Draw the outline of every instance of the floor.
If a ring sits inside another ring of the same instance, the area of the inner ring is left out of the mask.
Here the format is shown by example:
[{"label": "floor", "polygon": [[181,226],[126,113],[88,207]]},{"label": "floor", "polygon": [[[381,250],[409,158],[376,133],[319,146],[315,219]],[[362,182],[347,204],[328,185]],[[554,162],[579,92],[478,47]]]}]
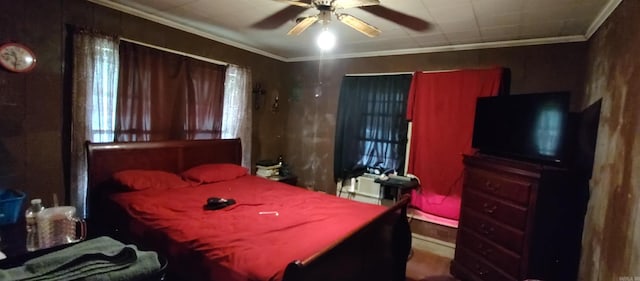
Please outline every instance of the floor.
[{"label": "floor", "polygon": [[419,234],[423,236],[430,237],[442,241],[455,244],[456,240],[457,229],[416,219],[412,219],[410,222],[410,226],[412,233]]},{"label": "floor", "polygon": [[[458,281],[449,274],[449,267],[453,253],[448,254],[439,247],[429,246],[434,244],[428,243],[426,244],[422,243],[418,250],[418,244],[414,244],[414,248],[411,256],[407,264],[406,276],[408,281]],[[455,244],[456,240],[457,229],[417,219],[410,219],[410,225],[411,231],[415,234],[444,242],[450,244]]]},{"label": "floor", "polygon": [[407,264],[407,272],[406,270],[407,281],[458,281],[454,278],[449,274],[449,266],[451,259],[437,255],[427,251],[414,249],[410,258]]}]

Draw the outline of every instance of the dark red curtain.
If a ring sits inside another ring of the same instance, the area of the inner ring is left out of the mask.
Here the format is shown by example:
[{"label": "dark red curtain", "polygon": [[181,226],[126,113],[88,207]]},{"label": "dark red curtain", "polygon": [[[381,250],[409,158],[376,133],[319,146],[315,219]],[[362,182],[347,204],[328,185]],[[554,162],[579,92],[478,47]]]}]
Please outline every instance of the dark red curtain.
[{"label": "dark red curtain", "polygon": [[184,114],[183,130],[185,139],[213,139],[221,137],[224,99],[224,89],[226,66],[218,65],[193,59],[189,59],[186,64],[186,80],[187,90],[185,91]]},{"label": "dark red curtain", "polygon": [[120,42],[120,73],[118,99],[116,107],[116,141],[143,141],[177,139],[212,138],[219,138],[221,133],[225,71],[227,66],[214,64],[128,42]]},{"label": "dark red curtain", "polygon": [[420,190],[414,192],[412,199],[412,205],[425,212],[450,219],[458,219],[459,213],[463,171],[462,154],[472,153],[471,144],[475,109],[475,105],[477,97],[496,95],[500,89],[502,68],[475,70],[462,70],[432,73],[415,72],[410,89],[407,112],[407,119],[412,121],[412,130],[409,159],[408,172],[417,176],[420,180],[421,186]]}]

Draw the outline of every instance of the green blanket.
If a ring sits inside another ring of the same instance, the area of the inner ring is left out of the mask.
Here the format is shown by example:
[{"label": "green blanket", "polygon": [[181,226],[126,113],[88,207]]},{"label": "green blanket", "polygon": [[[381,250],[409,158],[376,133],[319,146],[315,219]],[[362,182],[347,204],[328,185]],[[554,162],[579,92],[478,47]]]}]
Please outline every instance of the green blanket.
[{"label": "green blanket", "polygon": [[48,281],[59,280],[86,280],[91,281],[110,280],[114,281],[139,280],[149,276],[159,271],[160,267],[156,253],[149,251],[140,251],[133,245],[126,245],[109,237],[100,237],[79,243],[73,246],[38,257],[25,262],[24,265],[0,271],[0,280]]}]

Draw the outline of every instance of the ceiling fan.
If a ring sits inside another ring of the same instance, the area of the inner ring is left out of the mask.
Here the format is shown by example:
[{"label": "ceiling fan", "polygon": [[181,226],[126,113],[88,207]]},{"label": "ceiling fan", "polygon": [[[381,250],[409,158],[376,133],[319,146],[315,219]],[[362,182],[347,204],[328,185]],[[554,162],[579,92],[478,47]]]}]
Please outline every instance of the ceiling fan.
[{"label": "ceiling fan", "polygon": [[[330,22],[333,14],[341,22],[362,33],[367,36],[372,37],[379,35],[381,31],[377,28],[356,17],[345,13],[341,13],[341,10],[352,8],[358,8],[396,23],[414,30],[421,31],[428,29],[429,23],[423,20],[385,7],[381,5],[379,0],[271,0],[273,1],[286,3],[290,5],[253,25],[253,27],[265,29],[277,28],[291,19],[295,18],[296,25],[288,32],[288,35],[298,35],[317,22],[321,22],[324,26]],[[319,14],[296,18],[302,12],[313,7],[318,10]]]}]

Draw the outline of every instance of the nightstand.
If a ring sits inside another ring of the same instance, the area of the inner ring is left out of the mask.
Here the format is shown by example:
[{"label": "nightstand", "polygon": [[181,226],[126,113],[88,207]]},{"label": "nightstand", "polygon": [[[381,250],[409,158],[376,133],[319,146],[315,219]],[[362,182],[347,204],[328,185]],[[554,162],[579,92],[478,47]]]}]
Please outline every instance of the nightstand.
[{"label": "nightstand", "polygon": [[297,182],[297,176],[293,175],[289,175],[285,176],[277,176],[269,177],[269,179],[277,181],[291,185],[296,186]]}]

